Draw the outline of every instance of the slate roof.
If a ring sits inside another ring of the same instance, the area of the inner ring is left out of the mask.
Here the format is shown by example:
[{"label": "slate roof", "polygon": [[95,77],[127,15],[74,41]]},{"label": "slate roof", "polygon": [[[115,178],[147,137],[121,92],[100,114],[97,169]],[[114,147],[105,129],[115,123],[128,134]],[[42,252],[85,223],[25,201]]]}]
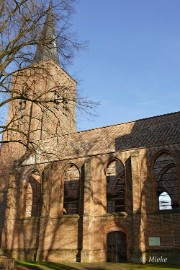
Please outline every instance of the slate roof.
[{"label": "slate roof", "polygon": [[[58,159],[63,159],[81,157],[90,155],[94,155],[113,152],[128,149],[143,147],[149,147],[167,144],[171,144],[180,143],[180,112],[169,114],[134,121],[126,123],[88,130],[75,133],[61,137],[57,141],[55,138],[51,138],[43,142],[42,146],[46,152],[53,153],[57,155]],[[43,160],[43,157],[40,157],[41,161]],[[56,159],[55,157],[52,159]]]}]

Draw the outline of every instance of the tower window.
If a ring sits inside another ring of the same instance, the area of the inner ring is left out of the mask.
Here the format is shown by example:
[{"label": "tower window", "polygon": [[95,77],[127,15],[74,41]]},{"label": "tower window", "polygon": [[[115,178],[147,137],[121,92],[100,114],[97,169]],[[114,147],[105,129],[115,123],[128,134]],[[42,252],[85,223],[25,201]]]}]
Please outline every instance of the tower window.
[{"label": "tower window", "polygon": [[22,87],[21,94],[21,100],[19,101],[19,105],[18,109],[20,110],[24,110],[26,108],[26,104],[27,90],[27,85],[23,85]]},{"label": "tower window", "polygon": [[55,104],[54,106],[58,111],[59,107],[60,106],[58,106],[60,102],[60,96],[55,90],[54,95],[54,104]]},{"label": "tower window", "polygon": [[69,112],[68,102],[67,97],[64,97],[62,103],[63,101],[63,114],[66,116],[68,116]]},{"label": "tower window", "polygon": [[20,100],[19,103],[19,108],[18,106],[19,111],[24,110],[26,107],[26,100]]}]

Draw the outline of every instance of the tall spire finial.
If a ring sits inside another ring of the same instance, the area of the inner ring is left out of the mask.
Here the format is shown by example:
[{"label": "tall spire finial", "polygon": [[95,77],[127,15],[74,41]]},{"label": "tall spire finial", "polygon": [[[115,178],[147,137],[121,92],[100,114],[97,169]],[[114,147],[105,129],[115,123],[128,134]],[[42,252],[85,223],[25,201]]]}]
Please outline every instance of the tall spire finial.
[{"label": "tall spire finial", "polygon": [[52,2],[50,2],[49,8],[48,8],[46,20],[42,31],[40,37],[39,42],[37,46],[36,52],[34,58],[33,63],[36,63],[41,61],[50,59],[59,64],[58,50],[57,45],[56,39],[55,32],[54,20],[52,10]]}]

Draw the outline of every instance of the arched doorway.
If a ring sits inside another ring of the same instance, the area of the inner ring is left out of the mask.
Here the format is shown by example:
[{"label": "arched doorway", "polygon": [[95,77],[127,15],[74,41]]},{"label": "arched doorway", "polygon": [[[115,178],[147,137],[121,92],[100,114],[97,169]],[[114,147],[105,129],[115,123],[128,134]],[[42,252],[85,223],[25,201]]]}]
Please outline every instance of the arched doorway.
[{"label": "arched doorway", "polygon": [[107,234],[107,262],[113,262],[117,263],[122,262],[126,262],[127,260],[127,250],[126,239],[126,235],[124,232],[118,231],[114,231]]}]

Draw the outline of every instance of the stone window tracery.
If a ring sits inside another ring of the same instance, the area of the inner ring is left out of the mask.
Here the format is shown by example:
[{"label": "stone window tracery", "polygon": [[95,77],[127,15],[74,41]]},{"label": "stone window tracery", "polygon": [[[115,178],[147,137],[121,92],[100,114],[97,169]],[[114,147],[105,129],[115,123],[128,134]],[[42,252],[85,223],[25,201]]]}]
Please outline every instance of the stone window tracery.
[{"label": "stone window tracery", "polygon": [[113,160],[108,166],[106,174],[106,183],[107,187],[106,191],[107,203],[107,212],[111,213],[112,212],[120,212],[125,211],[125,170],[123,164],[118,160]]}]

